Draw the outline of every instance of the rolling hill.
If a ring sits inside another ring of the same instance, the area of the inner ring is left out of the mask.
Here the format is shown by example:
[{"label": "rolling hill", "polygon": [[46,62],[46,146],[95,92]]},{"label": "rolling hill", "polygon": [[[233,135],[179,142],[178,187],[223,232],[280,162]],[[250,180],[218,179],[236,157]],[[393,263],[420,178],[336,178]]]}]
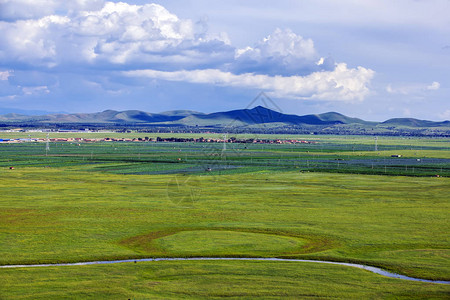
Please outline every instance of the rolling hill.
[{"label": "rolling hill", "polygon": [[387,120],[381,123],[383,125],[393,125],[397,126],[416,127],[435,127],[446,126],[450,126],[450,121],[436,122],[411,118],[395,118]]},{"label": "rolling hill", "polygon": [[349,117],[336,112],[329,112],[321,114],[298,115],[281,113],[261,106],[257,106],[253,108],[211,113],[207,114],[188,110],[177,110],[158,113],[151,113],[138,110],[129,110],[123,111],[107,110],[95,113],[88,113],[29,115],[12,113],[0,115],[0,124],[4,127],[9,125],[41,127],[50,126],[66,126],[70,124],[74,126],[102,126],[110,128],[116,126],[167,127],[175,127],[179,128],[188,127],[225,129],[234,128],[246,128],[251,131],[257,128],[291,130],[317,131],[325,133],[348,134],[379,134],[387,133],[402,134],[406,132],[427,135],[439,134],[450,135],[450,121],[437,122],[407,118],[396,118],[381,122],[371,122],[356,118]]}]

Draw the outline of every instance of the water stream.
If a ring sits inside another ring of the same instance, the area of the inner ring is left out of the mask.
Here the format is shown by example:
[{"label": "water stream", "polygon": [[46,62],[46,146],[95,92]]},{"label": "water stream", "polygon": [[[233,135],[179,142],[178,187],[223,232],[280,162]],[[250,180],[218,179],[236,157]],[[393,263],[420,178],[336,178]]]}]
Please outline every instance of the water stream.
[{"label": "water stream", "polygon": [[224,257],[220,258],[210,257],[198,257],[196,258],[154,258],[134,259],[103,261],[80,262],[74,263],[44,264],[18,265],[6,265],[0,266],[0,268],[19,268],[42,267],[67,266],[81,266],[86,265],[109,264],[137,262],[166,261],[217,261],[221,260],[236,261],[242,260],[249,261],[269,261],[292,262],[303,262],[318,263],[340,265],[363,269],[387,277],[413,281],[444,284],[450,284],[450,281],[436,280],[431,280],[411,277],[390,272],[376,267],[359,264],[338,262],[314,260],[294,259],[272,258],[240,258]]}]

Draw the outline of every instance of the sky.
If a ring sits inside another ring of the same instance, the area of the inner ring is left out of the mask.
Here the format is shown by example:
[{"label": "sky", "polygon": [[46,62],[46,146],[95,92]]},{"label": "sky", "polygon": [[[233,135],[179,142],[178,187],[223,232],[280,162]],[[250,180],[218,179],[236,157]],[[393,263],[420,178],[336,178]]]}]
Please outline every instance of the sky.
[{"label": "sky", "polygon": [[440,121],[450,118],[450,0],[257,0],[182,0],[130,0],[116,1],[94,0],[0,0],[0,112],[97,112],[107,110],[142,110],[155,113],[172,110],[193,110],[207,113],[245,108],[263,91],[283,113],[303,115],[333,111],[371,121],[382,121],[395,117],[407,117]]}]

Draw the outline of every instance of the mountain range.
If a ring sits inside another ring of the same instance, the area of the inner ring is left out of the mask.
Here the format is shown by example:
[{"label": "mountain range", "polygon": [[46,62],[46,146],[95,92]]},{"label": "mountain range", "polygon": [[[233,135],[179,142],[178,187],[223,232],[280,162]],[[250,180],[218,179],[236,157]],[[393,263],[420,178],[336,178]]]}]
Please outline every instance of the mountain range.
[{"label": "mountain range", "polygon": [[151,113],[138,110],[128,110],[124,111],[106,110],[102,112],[92,113],[70,113],[72,114],[61,113],[38,115],[30,115],[11,113],[0,115],[0,122],[27,122],[50,123],[139,123],[156,125],[160,123],[178,125],[193,126],[197,125],[206,126],[224,126],[228,125],[233,126],[239,126],[255,124],[276,123],[283,123],[293,125],[305,124],[314,125],[352,124],[352,123],[368,125],[383,124],[400,125],[414,127],[429,127],[450,126],[450,121],[437,122],[407,118],[396,118],[381,122],[375,122],[365,121],[361,119],[348,117],[339,113],[334,112],[330,112],[319,114],[312,114],[300,116],[291,114],[285,114],[261,106],[257,106],[251,109],[244,109],[213,113],[207,114],[199,112],[187,110],[177,110],[158,113]]},{"label": "mountain range", "polygon": [[123,111],[107,110],[95,113],[75,113],[69,114],[61,113],[38,115],[29,115],[12,113],[0,115],[0,124],[33,124],[33,126],[51,124],[85,124],[113,126],[127,125],[177,127],[239,128],[253,128],[257,127],[274,128],[289,127],[328,130],[336,129],[343,130],[351,128],[357,128],[364,130],[371,128],[390,130],[402,128],[433,128],[441,131],[448,132],[450,128],[450,121],[437,122],[410,118],[396,118],[387,120],[383,122],[373,122],[347,116],[334,112],[329,112],[320,114],[296,115],[283,113],[260,106],[253,108],[211,113],[207,114],[188,110],[177,110],[158,113],[151,113],[138,110],[129,110]]}]

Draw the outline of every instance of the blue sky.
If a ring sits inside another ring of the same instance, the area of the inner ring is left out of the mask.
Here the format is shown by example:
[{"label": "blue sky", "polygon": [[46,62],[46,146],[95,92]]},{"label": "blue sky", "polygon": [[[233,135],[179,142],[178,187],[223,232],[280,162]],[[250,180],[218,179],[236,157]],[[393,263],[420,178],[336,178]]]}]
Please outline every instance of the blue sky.
[{"label": "blue sky", "polygon": [[24,110],[79,112],[137,109],[152,112],[182,109],[210,112],[245,108],[262,90],[286,113],[304,114],[334,111],[368,120],[379,121],[394,117],[410,117],[434,120],[449,120],[450,114],[450,0],[369,0],[365,1],[343,0],[218,1],[214,0],[155,1],[53,0],[0,0],[0,112]]}]

